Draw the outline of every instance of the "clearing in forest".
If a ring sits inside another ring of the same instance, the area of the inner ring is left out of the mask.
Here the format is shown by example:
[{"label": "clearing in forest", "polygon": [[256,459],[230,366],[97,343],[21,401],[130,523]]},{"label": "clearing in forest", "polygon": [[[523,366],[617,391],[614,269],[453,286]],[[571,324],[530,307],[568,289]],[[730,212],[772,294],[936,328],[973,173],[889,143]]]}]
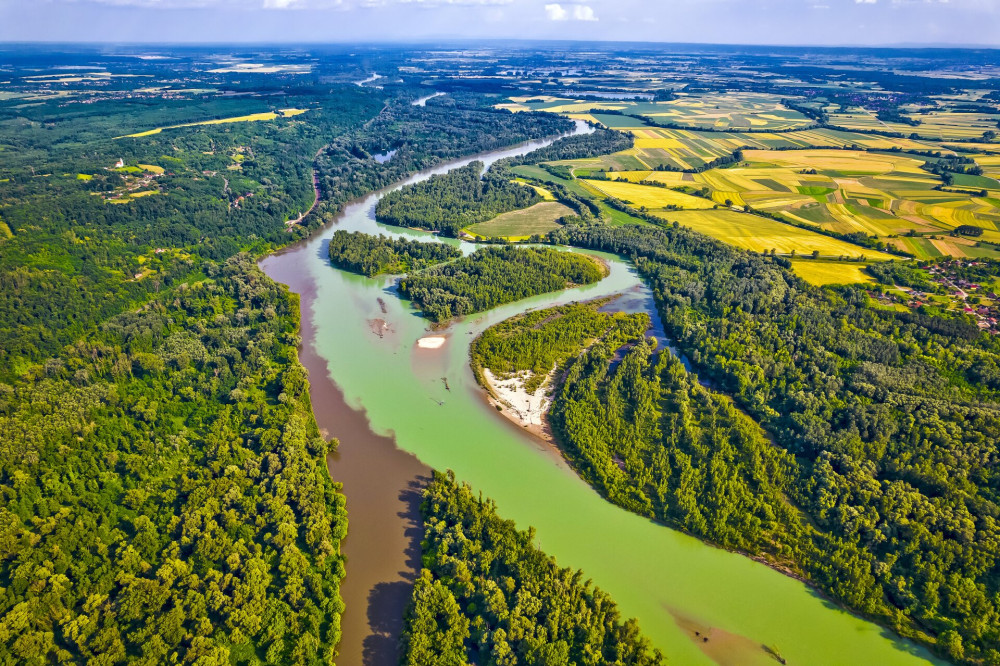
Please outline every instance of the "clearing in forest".
[{"label": "clearing in forest", "polygon": [[804,259],[792,261],[792,269],[800,277],[811,284],[819,286],[837,284],[872,283],[875,279],[863,271],[867,264],[859,262],[836,262]]},{"label": "clearing in forest", "polygon": [[464,230],[472,235],[483,238],[492,238],[503,237],[512,240],[521,240],[526,239],[535,234],[543,234],[559,228],[557,220],[565,216],[576,214],[573,210],[561,203],[553,201],[543,201],[527,208],[504,213],[488,221],[472,225]]},{"label": "clearing in forest", "polygon": [[306,109],[291,109],[282,109],[277,112],[266,112],[228,118],[209,120],[175,125],[157,128],[137,133],[116,137],[116,139],[127,138],[138,138],[158,134],[165,130],[204,125],[211,125],[241,122],[270,121],[279,118],[286,118],[295,116],[306,112]]}]

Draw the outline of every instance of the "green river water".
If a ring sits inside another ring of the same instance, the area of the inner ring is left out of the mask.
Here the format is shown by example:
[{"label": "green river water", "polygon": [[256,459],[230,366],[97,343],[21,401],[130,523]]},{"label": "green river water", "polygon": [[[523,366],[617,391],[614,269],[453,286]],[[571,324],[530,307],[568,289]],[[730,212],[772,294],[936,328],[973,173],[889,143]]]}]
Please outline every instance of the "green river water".
[{"label": "green river water", "polygon": [[[611,274],[599,284],[518,302],[456,323],[443,331],[429,332],[427,323],[394,293],[394,278],[368,279],[331,268],[326,255],[327,240],[336,228],[431,239],[430,235],[377,225],[372,217],[377,194],[349,206],[334,225],[305,242],[262,261],[262,268],[277,280],[287,282],[303,294],[304,346],[311,346],[326,368],[310,367],[313,384],[324,369],[352,409],[362,410],[373,433],[393,437],[401,455],[412,454],[428,467],[454,470],[458,478],[497,502],[500,513],[522,527],[535,526],[539,545],[563,566],[578,568],[615,599],[625,617],[636,616],[643,630],[674,664],[777,664],[761,646],[773,646],[789,664],[911,664],[934,662],[926,651],[836,607],[803,584],[746,557],[724,551],[611,505],[579,479],[552,447],[514,426],[487,404],[468,367],[468,346],[483,328],[525,310],[631,290],[649,304],[650,296],[629,264],[607,254]],[[351,521],[346,584],[351,584],[352,562],[375,554],[381,546],[377,530],[362,543],[351,543],[354,527],[362,520],[376,520],[351,493],[350,468],[339,469],[335,460],[330,467],[336,481],[344,481]],[[372,447],[370,461],[364,448],[353,452],[354,467],[375,474],[366,484],[377,483],[379,466],[392,464]],[[344,648],[340,664],[376,663],[379,659]],[[418,338],[444,334],[447,342],[439,349],[418,348]],[[360,644],[361,638],[349,636],[351,624],[345,621],[345,645]],[[321,417],[323,396],[313,392],[314,409]],[[491,158],[528,150],[524,148],[496,153]],[[463,160],[435,170],[439,172],[471,161]],[[352,595],[345,592],[348,614],[352,612]],[[352,593],[361,600],[372,596],[366,591]]]}]

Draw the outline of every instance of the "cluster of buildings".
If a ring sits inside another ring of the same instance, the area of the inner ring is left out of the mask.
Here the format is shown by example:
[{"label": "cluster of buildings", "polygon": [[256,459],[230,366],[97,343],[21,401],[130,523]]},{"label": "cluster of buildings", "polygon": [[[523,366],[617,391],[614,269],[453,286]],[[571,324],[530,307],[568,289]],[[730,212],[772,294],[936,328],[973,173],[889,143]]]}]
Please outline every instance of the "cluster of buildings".
[{"label": "cluster of buildings", "polygon": [[981,266],[983,262],[955,260],[950,260],[929,267],[930,280],[939,286],[942,292],[951,296],[956,307],[966,314],[975,318],[980,329],[996,334],[1000,334],[1000,298],[992,285],[982,284],[956,275],[956,269],[967,268],[975,268]]},{"label": "cluster of buildings", "polygon": [[140,174],[122,170],[127,168],[123,160],[119,159],[114,166],[105,168],[109,171],[116,171],[121,174],[125,181],[122,186],[116,188],[112,191],[103,193],[104,201],[111,201],[134,196],[140,196],[140,192],[159,188],[156,180],[159,174],[153,173],[145,168]]},{"label": "cluster of buildings", "polygon": [[980,329],[995,335],[1000,335],[1000,296],[996,292],[997,286],[973,281],[961,275],[970,273],[961,269],[974,268],[984,266],[984,262],[952,259],[927,267],[930,280],[936,287],[929,291],[898,285],[887,293],[869,292],[870,297],[886,306],[901,304],[910,309],[917,309],[925,305],[960,312],[973,318]]}]

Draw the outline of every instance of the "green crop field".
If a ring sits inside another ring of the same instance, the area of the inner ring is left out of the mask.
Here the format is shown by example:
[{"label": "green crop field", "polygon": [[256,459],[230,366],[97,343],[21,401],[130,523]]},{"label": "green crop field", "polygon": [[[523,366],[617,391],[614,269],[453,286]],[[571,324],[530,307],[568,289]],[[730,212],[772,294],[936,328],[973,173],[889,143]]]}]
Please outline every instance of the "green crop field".
[{"label": "green crop field", "polygon": [[573,210],[561,203],[552,201],[546,201],[521,210],[510,211],[488,221],[470,226],[464,230],[475,236],[485,238],[496,238],[500,237],[515,240],[525,239],[535,234],[544,234],[555,229],[559,228],[558,219],[565,216],[574,214]]},{"label": "green crop field", "polygon": [[888,260],[892,256],[845,242],[841,240],[754,215],[724,209],[670,212],[659,214],[663,219],[683,225],[722,241],[741,248],[758,252],[774,250],[779,254],[788,255],[794,253],[804,255],[818,250],[821,256],[854,258],[863,256],[870,260]]}]

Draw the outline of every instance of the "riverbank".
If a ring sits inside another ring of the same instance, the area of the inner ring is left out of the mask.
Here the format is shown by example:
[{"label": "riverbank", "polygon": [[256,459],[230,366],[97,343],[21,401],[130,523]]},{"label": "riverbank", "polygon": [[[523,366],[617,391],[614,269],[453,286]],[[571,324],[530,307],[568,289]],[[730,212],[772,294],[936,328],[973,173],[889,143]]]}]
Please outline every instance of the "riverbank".
[{"label": "riverbank", "polygon": [[[347,396],[331,370],[329,350],[323,348],[324,335],[316,321],[325,308],[320,289],[325,275],[339,275],[355,286],[376,285],[370,298],[353,300],[338,312],[363,330],[366,340],[354,342],[355,347],[370,342],[388,350],[400,344],[398,331],[408,328],[400,322],[399,299],[386,296],[395,278],[387,276],[373,280],[344,274],[329,265],[327,238],[337,228],[350,228],[355,220],[374,225],[374,202],[387,191],[478,159],[491,162],[550,144],[559,137],[551,137],[444,163],[348,203],[332,221],[316,229],[310,236],[260,259],[259,265],[268,276],[298,295],[301,321],[299,359],[308,372],[314,418],[325,437],[336,437],[341,444],[328,458],[328,470],[334,481],[341,485],[347,500],[349,531],[341,546],[346,562],[346,575],[340,587],[345,609],[341,617],[342,638],[337,663],[348,666],[395,666],[399,663],[398,642],[414,581],[420,570],[420,545],[423,535],[419,508],[422,490],[431,477],[431,467],[397,446],[395,432],[375,432],[364,404]],[[445,344],[446,336],[424,334],[427,351],[439,350]],[[319,197],[316,172],[313,168],[315,203],[297,222],[316,209]],[[413,234],[382,230],[382,234],[413,238]],[[578,123],[576,132],[590,131]]]},{"label": "riverbank", "polygon": [[[334,478],[344,486],[352,526],[343,549],[349,563],[342,593],[346,606],[339,664],[395,664],[387,647],[401,623],[388,609],[405,607],[404,585],[419,567],[419,534],[409,517],[421,469],[453,469],[458,477],[497,502],[501,515],[522,527],[535,526],[539,545],[565,566],[579,567],[616,600],[624,617],[637,617],[641,627],[675,664],[713,664],[664,606],[679,609],[702,624],[744,637],[755,645],[776,645],[791,663],[872,663],[905,665],[926,662],[926,653],[827,603],[801,584],[746,558],[717,549],[610,504],[585,484],[557,453],[489,408],[469,366],[469,342],[486,328],[530,308],[543,308],[625,292],[637,306],[653,298],[632,267],[611,256],[593,252],[608,261],[610,276],[599,283],[524,300],[453,323],[443,332],[428,334],[427,322],[394,295],[391,278],[368,279],[331,268],[325,243],[333,228],[328,226],[310,238],[260,262],[270,276],[282,282],[293,281],[292,292],[309,291],[302,299],[302,357],[311,377],[314,410],[318,421],[342,443],[331,463]],[[346,206],[337,219],[335,228],[453,243],[459,242],[376,224],[373,211],[379,192]],[[352,414],[362,419],[368,430],[350,435],[337,425]],[[368,320],[382,317],[394,332],[382,338],[373,334]],[[419,349],[417,341],[430,335],[447,338],[438,349]],[[317,386],[326,381],[342,398],[326,397]],[[484,155],[490,162],[512,154],[509,150]],[[483,156],[437,166],[440,172]],[[528,150],[544,142],[536,142],[515,150]],[[434,169],[407,180],[428,177]],[[466,254],[476,248],[459,244]]]}]

